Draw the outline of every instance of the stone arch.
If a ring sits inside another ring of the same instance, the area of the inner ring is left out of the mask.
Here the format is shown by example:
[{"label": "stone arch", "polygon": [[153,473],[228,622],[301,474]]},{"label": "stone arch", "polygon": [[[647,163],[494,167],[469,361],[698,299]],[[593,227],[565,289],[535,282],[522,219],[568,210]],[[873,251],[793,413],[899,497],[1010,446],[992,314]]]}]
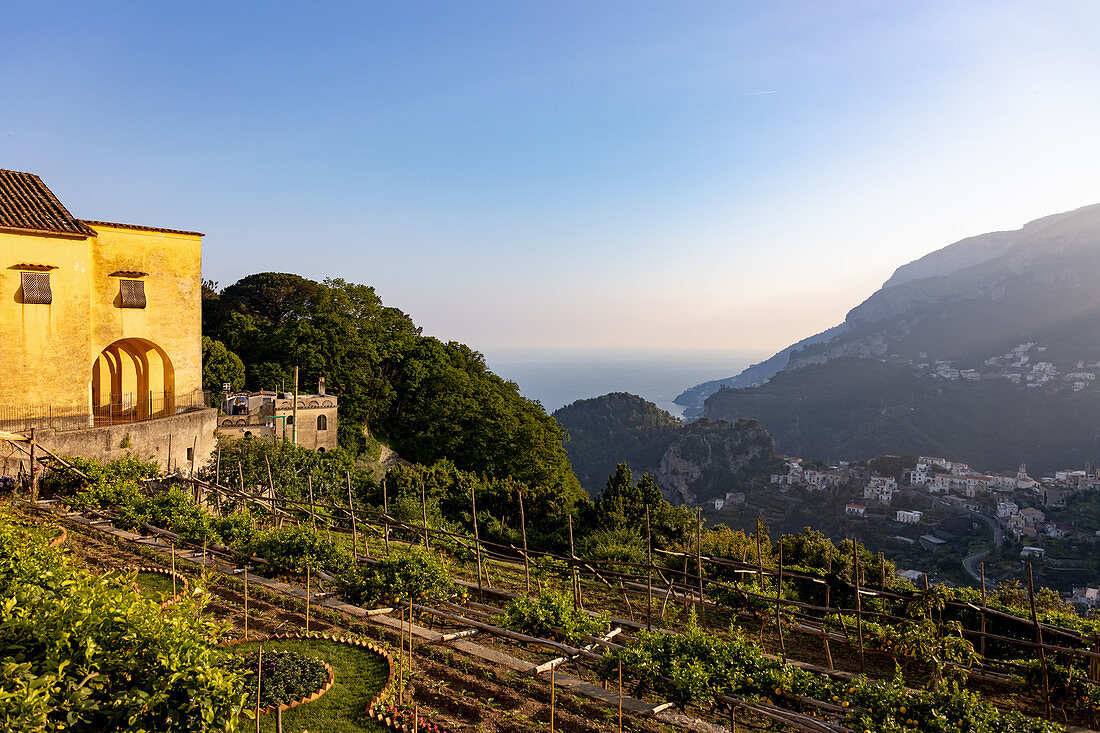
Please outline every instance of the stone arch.
[{"label": "stone arch", "polygon": [[121,421],[142,420],[174,414],[175,375],[171,359],[159,346],[145,339],[130,338],[116,341],[105,348],[94,361],[91,370],[91,403],[97,424],[109,424]]}]

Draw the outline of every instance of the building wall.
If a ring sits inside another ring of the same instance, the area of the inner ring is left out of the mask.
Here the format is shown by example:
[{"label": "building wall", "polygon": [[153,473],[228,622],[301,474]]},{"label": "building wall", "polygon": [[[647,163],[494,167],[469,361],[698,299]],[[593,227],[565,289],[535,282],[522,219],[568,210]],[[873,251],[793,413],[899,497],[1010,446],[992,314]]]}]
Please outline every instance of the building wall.
[{"label": "building wall", "polygon": [[[68,406],[89,405],[88,387],[92,362],[88,357],[91,341],[88,320],[92,261],[90,240],[0,232],[0,405],[13,408],[49,404]],[[50,305],[21,304],[21,272],[10,268],[20,264],[52,265],[58,268],[49,272],[54,302]]]},{"label": "building wall", "polygon": [[[59,432],[47,429],[36,430],[34,439],[46,448],[58,455],[83,457],[106,461],[123,457],[130,452],[145,460],[156,461],[163,470],[168,470],[169,444],[171,439],[171,458],[173,468],[186,472],[190,470],[191,465],[187,458],[188,450],[195,448],[195,468],[200,468],[208,462],[216,447],[215,434],[217,423],[217,410],[206,408],[186,412],[176,416],[135,423]],[[18,475],[22,461],[22,471],[27,471],[29,462],[25,454],[16,453],[6,458],[0,458],[0,475]]]},{"label": "building wall", "polygon": [[[156,346],[167,358],[169,367],[151,369],[149,391],[183,393],[201,388],[201,238],[197,235],[93,225],[98,236],[82,239],[0,232],[0,406],[14,409],[44,405],[80,408],[90,407],[93,366],[106,348],[123,339]],[[21,264],[50,265],[52,305],[20,303],[21,272],[11,267]],[[145,309],[118,308],[119,278],[109,276],[118,270],[143,271],[147,304]]]}]

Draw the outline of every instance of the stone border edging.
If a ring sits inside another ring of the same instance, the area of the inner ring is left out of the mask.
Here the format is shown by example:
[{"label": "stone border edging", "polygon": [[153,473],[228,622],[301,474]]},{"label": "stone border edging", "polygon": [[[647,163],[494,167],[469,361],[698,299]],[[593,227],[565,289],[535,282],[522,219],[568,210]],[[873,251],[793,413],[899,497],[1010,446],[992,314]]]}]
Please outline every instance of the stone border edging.
[{"label": "stone border edging", "polygon": [[170,569],[150,566],[144,566],[132,567],[127,568],[132,571],[159,574],[170,576],[174,576],[183,583],[183,588],[174,596],[166,600],[159,603],[160,608],[165,609],[180,602],[185,596],[189,589],[189,581],[186,576],[178,572],[174,572]]},{"label": "stone border edging", "polygon": [[60,528],[61,532],[59,536],[48,543],[48,548],[56,548],[63,544],[68,539],[68,534],[65,527],[59,523],[58,526]]}]

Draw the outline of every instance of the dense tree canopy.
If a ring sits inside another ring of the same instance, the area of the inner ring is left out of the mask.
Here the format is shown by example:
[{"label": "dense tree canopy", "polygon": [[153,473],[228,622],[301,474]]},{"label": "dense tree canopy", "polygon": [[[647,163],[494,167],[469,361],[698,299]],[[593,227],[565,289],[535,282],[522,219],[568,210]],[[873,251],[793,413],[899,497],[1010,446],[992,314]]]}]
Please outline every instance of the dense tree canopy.
[{"label": "dense tree canopy", "polygon": [[224,343],[205,336],[202,339],[202,383],[204,389],[217,393],[221,392],[224,384],[230,384],[233,390],[240,390],[245,384],[245,367],[239,356],[227,349]]},{"label": "dense tree canopy", "polygon": [[426,337],[406,313],[383,304],[373,288],[336,279],[318,283],[290,273],[262,273],[249,276],[217,293],[210,291],[203,298],[205,334],[221,341],[244,361],[246,386],[252,389],[290,387],[294,366],[299,366],[301,390],[312,390],[323,375],[329,389],[340,397],[340,443],[354,451],[365,427],[388,443],[403,456],[424,464],[447,458],[459,469],[499,478],[510,477],[524,484],[570,494],[578,485],[562,446],[564,432],[539,404],[522,396],[517,385],[492,374],[481,354],[462,344]]}]

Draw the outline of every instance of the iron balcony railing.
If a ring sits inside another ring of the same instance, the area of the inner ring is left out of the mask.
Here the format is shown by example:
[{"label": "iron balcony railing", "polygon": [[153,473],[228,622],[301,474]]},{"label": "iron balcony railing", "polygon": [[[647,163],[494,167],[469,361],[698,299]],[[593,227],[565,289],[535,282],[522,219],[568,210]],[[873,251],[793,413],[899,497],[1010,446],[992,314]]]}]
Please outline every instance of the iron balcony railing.
[{"label": "iron balcony railing", "polygon": [[98,405],[68,406],[49,405],[21,406],[0,405],[0,430],[11,432],[24,432],[32,428],[68,431],[121,424],[142,422],[176,415],[214,405],[212,392],[204,390],[195,390],[187,393],[151,392],[142,394],[134,393],[112,393],[107,401]]}]

